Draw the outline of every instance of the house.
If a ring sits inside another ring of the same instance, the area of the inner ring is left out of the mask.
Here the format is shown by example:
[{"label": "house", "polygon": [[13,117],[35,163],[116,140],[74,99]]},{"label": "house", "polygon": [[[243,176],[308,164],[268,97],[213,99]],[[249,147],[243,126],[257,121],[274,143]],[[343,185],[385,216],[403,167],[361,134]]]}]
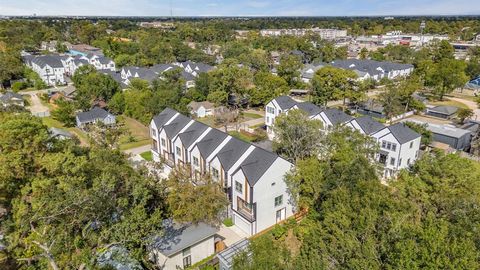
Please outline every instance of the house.
[{"label": "house", "polygon": [[383,177],[388,178],[394,176],[401,169],[407,168],[417,160],[419,152],[421,136],[403,124],[397,124],[389,126],[385,126],[369,116],[365,116],[354,118],[339,110],[331,108],[321,108],[309,102],[298,102],[287,96],[280,96],[269,102],[266,106],[266,117],[267,133],[271,139],[274,136],[272,128],[276,117],[281,114],[293,109],[299,109],[303,111],[312,119],[316,119],[321,121],[325,130],[332,126],[343,125],[357,130],[363,134],[372,137],[380,146],[380,151],[377,156],[378,160],[384,167]]},{"label": "house", "polygon": [[215,250],[216,235],[218,229],[205,223],[193,224],[183,224],[177,223],[171,220],[165,220],[163,223],[164,235],[154,238],[151,247],[151,259],[159,269],[171,270],[169,269],[185,269],[198,262],[214,254]]},{"label": "house", "polygon": [[112,125],[116,123],[116,119],[114,115],[101,108],[97,107],[94,107],[94,108],[90,110],[85,112],[81,112],[76,115],[76,119],[77,127],[83,127],[89,124],[93,124],[99,122],[100,122],[106,125]]},{"label": "house", "polygon": [[24,100],[22,95],[11,91],[7,91],[6,93],[0,96],[0,103],[5,107],[7,107],[13,105],[24,107]]},{"label": "house", "polygon": [[54,40],[52,41],[42,41],[41,43],[40,50],[51,52],[53,52],[52,53],[57,51],[57,46],[58,42]]},{"label": "house", "polygon": [[196,116],[200,118],[213,115],[214,113],[214,104],[210,102],[206,101],[200,102],[191,101],[187,106],[189,109],[191,114]]},{"label": "house", "polygon": [[236,227],[249,235],[253,235],[293,215],[294,210],[283,177],[292,168],[292,164],[273,153],[237,139],[223,132],[191,119],[171,109],[167,108],[153,118],[150,124],[152,143],[152,154],[154,161],[166,160],[166,171],[178,166],[186,168],[190,171],[193,184],[201,177],[208,175],[223,186],[230,203],[227,213],[232,219]]},{"label": "house", "polygon": [[384,107],[381,103],[376,100],[372,99],[368,99],[367,101],[360,103],[356,109],[358,113],[363,115],[370,116],[378,118],[385,118],[386,116],[384,112]]},{"label": "house", "polygon": [[451,106],[440,105],[432,108],[427,108],[426,113],[427,115],[445,119],[449,119],[453,117],[457,112],[459,107]]},{"label": "house", "polygon": [[321,121],[325,129],[331,126],[338,124],[344,123],[349,121],[353,118],[342,111],[332,108],[322,108],[312,103],[308,102],[298,102],[288,96],[280,96],[267,103],[266,107],[265,124],[267,128],[267,133],[270,139],[274,138],[273,126],[275,122],[275,118],[279,115],[283,113],[287,113],[291,109],[299,109],[305,112],[312,119],[317,119]]},{"label": "house", "polygon": [[301,71],[301,78],[303,82],[309,83],[313,78],[313,77],[317,71],[325,66],[325,64],[316,64],[318,65],[310,64],[306,64],[302,70]]},{"label": "house", "polygon": [[87,44],[77,44],[73,45],[68,43],[67,48],[69,50],[69,54],[74,55],[72,56],[78,55],[82,56],[86,56],[89,54],[93,54],[101,56],[103,56],[103,52],[102,49],[91,46]]},{"label": "house", "polygon": [[249,243],[250,243],[248,239],[242,239],[226,249],[220,252],[216,255],[219,261],[219,270],[233,270],[234,261],[235,257],[239,255],[243,252],[248,252]]},{"label": "house", "polygon": [[70,132],[66,130],[53,127],[52,127],[48,129],[50,136],[50,138],[54,138],[60,140],[64,140],[73,138],[73,136]]},{"label": "house", "polygon": [[65,84],[66,82],[64,76],[66,72],[63,62],[62,62],[66,57],[58,55],[44,55],[40,56],[30,57],[25,63],[34,70],[47,85],[52,86],[58,84]]}]

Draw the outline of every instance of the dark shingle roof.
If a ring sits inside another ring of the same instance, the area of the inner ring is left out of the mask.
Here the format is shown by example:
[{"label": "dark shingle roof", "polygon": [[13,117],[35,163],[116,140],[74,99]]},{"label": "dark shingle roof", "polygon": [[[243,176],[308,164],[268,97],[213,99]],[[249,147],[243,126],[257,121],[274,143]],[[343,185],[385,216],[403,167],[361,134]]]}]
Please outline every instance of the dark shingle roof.
[{"label": "dark shingle roof", "polygon": [[250,186],[254,186],[256,183],[270,167],[278,157],[278,156],[273,153],[260,148],[255,148],[252,152],[243,162],[238,169],[241,169],[245,175]]},{"label": "dark shingle roof", "polygon": [[399,142],[401,144],[408,142],[422,136],[411,129],[403,123],[398,123],[388,127],[388,128],[392,134]]},{"label": "dark shingle roof", "polygon": [[191,119],[181,114],[179,114],[176,118],[172,120],[169,124],[164,126],[164,129],[166,134],[169,139],[173,139],[190,121],[193,121]]},{"label": "dark shingle roof", "polygon": [[235,163],[247,150],[250,146],[250,145],[238,139],[232,137],[228,142],[217,155],[217,156],[225,171],[228,171]]},{"label": "dark shingle roof", "polygon": [[205,223],[193,224],[180,224],[169,220],[163,221],[164,235],[160,237],[155,237],[153,240],[152,247],[164,255],[169,257],[208,238],[213,236],[217,233],[218,229]]},{"label": "dark shingle roof", "polygon": [[376,121],[370,117],[368,116],[365,116],[354,119],[356,120],[356,121],[362,129],[367,135],[370,135],[378,131],[382,130],[385,126],[382,124]]},{"label": "dark shingle roof", "polygon": [[290,97],[288,96],[280,96],[274,99],[278,104],[282,110],[290,109],[292,107],[298,103]]},{"label": "dark shingle roof", "polygon": [[453,106],[449,106],[441,105],[433,108],[429,108],[428,111],[428,112],[432,112],[440,114],[448,115],[449,116],[454,114],[458,111],[458,107]]},{"label": "dark shingle roof", "polygon": [[7,91],[6,93],[0,96],[0,101],[4,102],[2,103],[7,103],[11,101],[12,99],[16,99],[23,100],[23,96],[17,93],[11,91]]},{"label": "dark shingle roof", "polygon": [[153,120],[158,129],[161,129],[168,121],[169,120],[178,112],[170,108],[166,108],[159,114],[155,116],[154,116]]},{"label": "dark shingle roof", "polygon": [[211,129],[207,135],[200,141],[196,144],[203,158],[207,158],[221,143],[228,135],[216,129]]},{"label": "dark shingle roof", "polygon": [[316,105],[310,102],[304,102],[300,103],[297,103],[298,108],[305,112],[310,116],[316,115],[322,111],[322,109]]},{"label": "dark shingle roof", "polygon": [[48,65],[53,68],[63,68],[63,64],[61,60],[61,56],[57,55],[45,55],[41,56],[37,56],[31,60],[32,63],[36,63],[38,65],[43,68],[44,67],[47,65]]},{"label": "dark shingle roof", "polygon": [[179,135],[179,139],[180,138],[182,142],[187,148],[191,146],[193,142],[203,134],[208,128],[208,126],[199,122],[195,121],[193,124],[188,127],[185,131],[180,134]]},{"label": "dark shingle roof", "polygon": [[85,112],[81,112],[77,114],[77,116],[78,120],[82,123],[89,122],[91,122],[98,119],[105,119],[110,113],[103,109],[98,107],[97,107]]},{"label": "dark shingle roof", "polygon": [[349,115],[344,112],[337,109],[330,108],[325,110],[324,111],[324,112],[333,125],[344,123],[349,121],[353,119],[353,117]]}]

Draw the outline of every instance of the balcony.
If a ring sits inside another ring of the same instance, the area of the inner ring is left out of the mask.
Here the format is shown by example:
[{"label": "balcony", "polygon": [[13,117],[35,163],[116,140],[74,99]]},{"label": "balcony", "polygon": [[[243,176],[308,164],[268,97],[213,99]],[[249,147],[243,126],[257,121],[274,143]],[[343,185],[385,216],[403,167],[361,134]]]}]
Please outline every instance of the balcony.
[{"label": "balcony", "polygon": [[255,217],[255,213],[256,205],[247,203],[239,197],[237,197],[237,206],[235,211],[239,214],[244,218],[250,222],[254,222],[256,220]]}]

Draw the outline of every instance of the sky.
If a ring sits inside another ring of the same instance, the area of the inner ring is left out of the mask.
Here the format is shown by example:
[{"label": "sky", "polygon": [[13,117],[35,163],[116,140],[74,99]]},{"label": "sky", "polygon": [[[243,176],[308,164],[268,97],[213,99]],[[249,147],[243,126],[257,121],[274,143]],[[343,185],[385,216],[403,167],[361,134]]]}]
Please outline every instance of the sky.
[{"label": "sky", "polygon": [[0,0],[0,15],[30,15],[35,14],[39,16],[60,15],[103,16],[169,16],[172,9],[174,16],[352,16],[417,15],[480,15],[480,0]]}]

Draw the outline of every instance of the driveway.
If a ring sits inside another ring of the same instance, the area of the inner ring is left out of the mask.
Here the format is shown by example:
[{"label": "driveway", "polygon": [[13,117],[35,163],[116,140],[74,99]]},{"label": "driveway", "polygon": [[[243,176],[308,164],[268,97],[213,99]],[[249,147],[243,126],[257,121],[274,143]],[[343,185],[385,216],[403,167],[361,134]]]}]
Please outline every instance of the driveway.
[{"label": "driveway", "polygon": [[130,149],[124,151],[125,153],[130,154],[133,156],[138,155],[142,153],[150,150],[151,149],[151,145],[149,144],[146,145]]},{"label": "driveway", "polygon": [[29,95],[30,97],[30,104],[28,107],[32,114],[33,115],[42,117],[51,115],[50,114],[49,109],[47,106],[43,105],[40,99],[39,95],[47,93],[47,90],[36,90],[38,91],[21,92],[22,95]]},{"label": "driveway", "polygon": [[230,227],[226,227],[226,226],[222,224],[219,229],[220,230],[216,233],[219,235],[224,238],[224,242],[227,247],[228,247],[237,242],[241,240],[249,237],[246,233],[242,231],[234,225]]},{"label": "driveway", "polygon": [[449,99],[455,101],[465,104],[469,109],[473,110],[474,114],[470,119],[475,120],[480,120],[480,110],[478,107],[477,103],[473,101],[459,98],[453,97],[449,97]]}]

